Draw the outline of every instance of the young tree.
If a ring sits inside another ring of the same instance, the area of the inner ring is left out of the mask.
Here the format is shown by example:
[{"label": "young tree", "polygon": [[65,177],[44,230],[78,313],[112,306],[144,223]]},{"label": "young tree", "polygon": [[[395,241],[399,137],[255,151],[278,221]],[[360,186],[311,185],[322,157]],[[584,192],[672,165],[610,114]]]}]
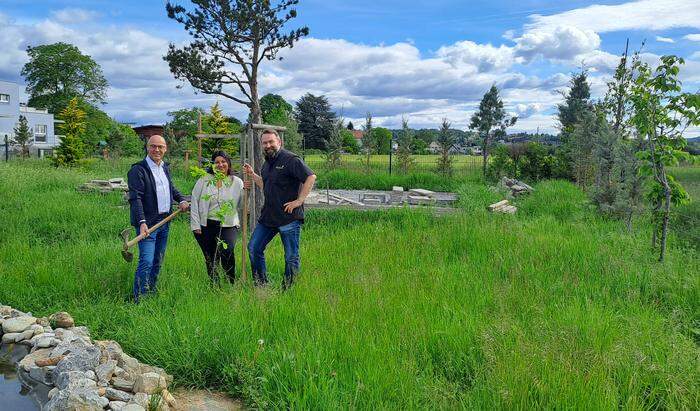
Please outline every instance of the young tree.
[{"label": "young tree", "polygon": [[493,140],[498,137],[505,136],[507,128],[514,125],[517,121],[517,117],[508,117],[504,108],[503,103],[499,96],[497,87],[493,84],[489,91],[485,94],[480,103],[478,111],[472,115],[469,128],[478,132],[482,142],[482,154],[483,158],[482,171],[483,176],[486,176],[486,169],[488,160],[489,150]]},{"label": "young tree", "polygon": [[[180,48],[171,43],[165,58],[175,78],[188,81],[194,88],[206,94],[217,94],[249,107],[251,122],[261,123],[262,115],[259,99],[258,77],[263,60],[275,60],[281,50],[292,47],[302,37],[309,34],[307,26],[283,34],[283,27],[298,15],[294,7],[299,0],[281,0],[277,1],[263,0],[235,1],[225,0],[190,0],[194,7],[190,10],[168,2],[166,6],[168,17],[180,23],[193,38],[191,43]],[[258,138],[254,142],[255,163],[257,168],[262,165],[262,152]],[[262,194],[255,197],[262,200]],[[262,207],[261,202],[255,206]]]},{"label": "young tree", "polygon": [[14,137],[10,140],[10,144],[19,146],[20,150],[20,155],[23,159],[29,157],[29,146],[32,140],[33,135],[31,130],[28,125],[28,122],[25,116],[20,115],[18,125],[14,129]]},{"label": "young tree", "polygon": [[100,67],[90,56],[82,54],[78,48],[69,44],[60,42],[52,44],[26,48],[29,60],[24,66],[21,73],[25,79],[27,91],[30,97],[28,104],[34,107],[45,108],[54,113],[59,113],[68,103],[72,98],[77,97],[93,104],[103,103],[105,99],[108,85]]},{"label": "young tree", "polygon": [[372,115],[368,112],[366,115],[365,123],[363,126],[363,131],[361,151],[363,155],[364,160],[365,172],[369,174],[371,167],[371,158],[372,154],[376,152],[376,142],[374,134],[374,130],[372,122]]},{"label": "young tree", "polygon": [[436,142],[440,145],[440,156],[437,161],[437,168],[439,173],[446,177],[452,176],[453,172],[453,159],[450,153],[456,142],[456,138],[450,129],[451,123],[444,117],[442,122]]},{"label": "young tree", "polygon": [[405,174],[409,171],[413,164],[413,160],[411,156],[412,152],[412,146],[414,138],[412,130],[408,127],[408,120],[404,117],[402,120],[402,129],[399,134],[398,139],[397,159],[400,170]]},{"label": "young tree", "polygon": [[69,103],[68,106],[61,111],[59,118],[65,122],[60,125],[63,136],[59,145],[55,150],[52,160],[55,166],[72,166],[76,164],[79,159],[83,158],[84,154],[84,146],[81,138],[86,129],[85,118],[86,114],[79,106],[78,98],[72,98]]},{"label": "young tree", "polygon": [[[168,17],[180,23],[193,38],[191,43],[180,48],[171,43],[168,52],[164,57],[176,79],[189,82],[191,86],[203,93],[220,95],[248,107],[251,121],[260,124],[262,117],[259,99],[258,78],[263,61],[276,59],[281,50],[292,47],[301,38],[309,34],[308,28],[304,27],[284,33],[282,28],[298,15],[294,7],[300,0],[254,0],[242,1],[220,0],[191,0],[194,9],[188,10],[183,6],[166,3]],[[253,141],[255,172],[259,173],[263,162],[260,138]],[[263,200],[262,190],[255,187],[256,216],[262,208]]]},{"label": "young tree", "polygon": [[327,147],[326,143],[330,138],[334,126],[336,122],[336,116],[325,96],[317,96],[307,93],[296,103],[295,116],[298,123],[299,132],[304,136],[306,148],[323,149]]},{"label": "young tree", "polygon": [[341,164],[342,160],[343,140],[342,136],[343,126],[343,119],[337,119],[331,131],[331,135],[326,145],[326,165],[331,170],[338,168]]},{"label": "young tree", "polygon": [[[204,120],[213,134],[233,134],[240,133],[241,129],[236,129],[229,121],[229,120],[223,113],[217,101],[210,109],[210,113]],[[203,153],[204,157],[209,157],[215,151],[220,150],[224,150],[232,155],[238,154],[239,140],[235,138],[233,139],[206,139],[202,141]]]},{"label": "young tree", "polygon": [[677,165],[679,160],[688,155],[682,151],[686,144],[683,133],[688,126],[700,125],[700,94],[685,93],[681,91],[681,83],[678,78],[680,65],[684,64],[684,60],[676,56],[662,56],[660,65],[653,71],[646,63],[636,62],[637,76],[633,84],[631,97],[634,111],[631,121],[640,135],[647,140],[647,149],[640,154],[645,163],[642,170],[652,175],[654,184],[648,198],[652,203],[656,225],[651,243],[656,246],[657,236],[660,236],[660,252],[659,261],[663,261],[665,257],[671,204],[681,204],[690,200],[688,194],[668,171],[669,166]]}]

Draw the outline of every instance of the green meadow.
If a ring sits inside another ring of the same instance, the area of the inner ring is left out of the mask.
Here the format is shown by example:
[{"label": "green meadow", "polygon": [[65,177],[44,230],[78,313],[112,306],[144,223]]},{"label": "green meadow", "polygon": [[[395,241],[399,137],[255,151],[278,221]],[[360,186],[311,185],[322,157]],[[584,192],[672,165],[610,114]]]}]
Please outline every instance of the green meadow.
[{"label": "green meadow", "polygon": [[[437,218],[428,211],[393,210],[389,212],[309,211],[301,238],[302,273],[292,290],[279,292],[283,269],[283,251],[276,238],[268,252],[268,265],[274,285],[271,290],[257,291],[249,284],[211,286],[186,217],[174,221],[157,295],[136,305],[129,301],[135,265],[121,259],[119,232],[128,225],[128,207],[119,194],[82,194],[75,187],[89,179],[125,176],[129,162],[93,160],[79,169],[56,169],[41,161],[0,163],[0,302],[40,315],[67,310],[98,339],[114,339],[139,360],[166,368],[180,386],[204,387],[228,392],[252,407],[268,409],[632,409],[700,409],[700,259],[698,255],[698,207],[692,203],[675,214],[667,261],[659,264],[650,249],[650,229],[644,217],[635,221],[631,233],[620,222],[599,217],[578,188],[564,180],[537,183],[534,194],[517,201],[517,215],[489,214],[485,206],[502,199],[475,178],[403,181],[407,187],[419,183],[457,190],[461,196],[458,213]],[[339,172],[332,184],[373,184],[385,188],[411,176],[361,177],[357,174]],[[700,200],[700,168],[677,169],[680,178]],[[187,193],[194,183],[180,166],[175,172],[175,184]],[[330,174],[321,174],[318,181],[331,181]]]}]

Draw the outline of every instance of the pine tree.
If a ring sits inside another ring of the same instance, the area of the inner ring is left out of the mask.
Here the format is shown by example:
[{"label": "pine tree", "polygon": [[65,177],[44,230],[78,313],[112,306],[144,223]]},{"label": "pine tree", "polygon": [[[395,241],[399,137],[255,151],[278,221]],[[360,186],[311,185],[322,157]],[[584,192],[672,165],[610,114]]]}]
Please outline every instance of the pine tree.
[{"label": "pine tree", "polygon": [[451,176],[453,172],[453,159],[450,153],[456,142],[456,138],[450,129],[451,124],[448,122],[447,118],[443,118],[440,130],[436,141],[440,146],[440,157],[438,158],[437,165],[438,172],[447,177]]},{"label": "pine tree", "polygon": [[[207,117],[206,120],[210,128],[214,134],[233,134],[234,130],[232,125],[224,114],[217,101],[210,109],[210,113]],[[212,153],[218,150],[224,150],[230,155],[234,155],[238,153],[239,141],[236,137],[232,139],[209,139],[203,141],[203,155],[207,157],[211,156]]]},{"label": "pine tree", "polygon": [[55,166],[74,166],[84,155],[84,145],[82,141],[82,136],[85,132],[86,128],[86,124],[85,120],[86,114],[79,106],[79,102],[77,98],[73,98],[66,107],[59,113],[59,118],[65,122],[60,125],[63,136],[59,145],[56,149],[52,158],[52,161]]},{"label": "pine tree", "polygon": [[29,157],[29,145],[32,139],[32,130],[28,127],[28,122],[25,116],[20,115],[18,124],[16,128],[14,128],[14,136],[10,142],[11,144],[19,146],[20,150],[20,155],[23,159]]},{"label": "pine tree", "polygon": [[482,154],[483,158],[482,169],[483,176],[486,176],[486,172],[489,152],[494,139],[501,136],[505,136],[505,130],[516,123],[518,117],[508,117],[505,111],[496,86],[492,85],[489,91],[485,94],[480,103],[478,111],[472,115],[469,128],[478,132],[482,142]]}]

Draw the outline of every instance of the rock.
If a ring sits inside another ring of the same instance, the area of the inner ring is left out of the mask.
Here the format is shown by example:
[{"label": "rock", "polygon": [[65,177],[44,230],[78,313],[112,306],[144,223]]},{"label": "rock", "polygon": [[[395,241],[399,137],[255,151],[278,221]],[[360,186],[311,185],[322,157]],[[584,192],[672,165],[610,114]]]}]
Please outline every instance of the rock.
[{"label": "rock", "polygon": [[392,189],[393,192],[402,192],[400,193],[404,192],[404,188],[400,186],[393,186]]},{"label": "rock", "polygon": [[59,356],[55,357],[50,357],[36,360],[35,363],[36,365],[41,367],[48,366],[54,366],[64,358],[63,354]]},{"label": "rock", "polygon": [[34,347],[39,348],[48,348],[57,346],[60,342],[60,340],[59,340],[54,337],[53,337],[47,336],[49,337],[42,337],[34,341]]},{"label": "rock", "polygon": [[162,389],[161,395],[166,402],[169,406],[176,409],[177,407],[177,403],[175,399],[171,393],[166,389]]},{"label": "rock", "polygon": [[489,205],[488,208],[489,211],[495,211],[502,207],[508,205],[509,201],[507,200],[503,200],[496,203]]},{"label": "rock", "polygon": [[48,399],[50,399],[54,397],[59,391],[60,390],[56,387],[53,387],[48,393]]},{"label": "rock", "polygon": [[[60,355],[66,355],[71,352],[82,348],[86,348],[91,346],[89,343],[80,338],[76,337],[72,335],[73,339],[62,339],[61,342],[55,347],[51,353],[51,356],[54,357]],[[57,331],[57,338],[60,339],[66,334]]]},{"label": "rock", "polygon": [[18,342],[27,340],[31,339],[34,335],[34,330],[30,329],[28,329],[18,334],[20,335],[15,338],[15,342]]},{"label": "rock", "polygon": [[30,378],[34,380],[42,383],[48,385],[50,385],[52,381],[52,373],[49,367],[35,367],[30,368],[29,373]]},{"label": "rock", "polygon": [[112,380],[112,386],[120,390],[129,392],[133,392],[134,385],[134,381],[133,381],[119,377],[114,377]]},{"label": "rock", "polygon": [[409,192],[410,193],[420,196],[428,197],[432,197],[435,193],[435,192],[429,190],[421,189],[410,189]]},{"label": "rock", "polygon": [[159,367],[149,365],[145,364],[140,364],[139,369],[140,374],[151,372],[157,373],[165,379],[167,385],[172,384],[173,380],[173,376],[166,373],[165,370]]},{"label": "rock", "polygon": [[148,394],[141,392],[135,394],[130,403],[135,404],[137,404],[145,408],[148,408],[150,397]]},{"label": "rock", "polygon": [[91,380],[87,378],[84,372],[78,371],[69,371],[67,372],[59,373],[55,373],[54,380],[55,378],[55,386],[62,390],[68,389],[73,390],[79,388],[97,388],[95,381]]},{"label": "rock", "polygon": [[39,325],[40,325],[45,328],[49,327],[50,329],[50,323],[47,317],[41,317],[37,319],[36,323]]},{"label": "rock", "polygon": [[80,347],[68,353],[57,365],[56,372],[59,373],[70,371],[84,371],[93,370],[99,365],[100,352],[99,348],[92,346],[88,346],[86,347]]},{"label": "rock", "polygon": [[12,311],[12,307],[4,305],[0,305],[0,317],[9,316],[10,316]]},{"label": "rock", "polygon": [[20,336],[22,334],[20,333],[6,333],[2,335],[1,343],[4,344],[11,344],[15,342],[16,338]]},{"label": "rock", "polygon": [[68,390],[61,390],[48,401],[41,410],[46,411],[63,411],[67,410],[84,411],[101,411],[110,403],[107,399],[99,396],[95,389],[87,389]]},{"label": "rock", "polygon": [[150,372],[139,375],[134,383],[133,391],[137,393],[141,392],[151,394],[161,391],[163,389],[167,388],[167,384],[165,378],[159,374],[155,372]]},{"label": "rock", "polygon": [[101,354],[100,363],[102,364],[110,360],[119,360],[119,359],[123,353],[123,350],[117,342],[109,340],[102,341],[95,341],[94,344],[101,349]]},{"label": "rock", "polygon": [[29,316],[22,316],[5,320],[2,324],[2,328],[4,333],[20,333],[30,328],[31,325],[36,324],[36,318]]},{"label": "rock", "polygon": [[110,401],[109,404],[109,408],[115,411],[119,411],[123,410],[127,403],[120,401]]},{"label": "rock", "polygon": [[95,368],[95,373],[98,381],[109,381],[112,377],[114,373],[117,364],[117,360],[109,360],[104,363],[100,364],[99,366]]},{"label": "rock", "polygon": [[97,381],[97,378],[95,372],[91,370],[89,370],[85,372],[87,378],[93,380],[93,381]]},{"label": "rock", "polygon": [[138,404],[137,404],[131,403],[133,404],[128,404],[122,408],[121,409],[120,411],[144,411],[147,409],[146,408]]},{"label": "rock", "polygon": [[134,395],[118,389],[107,387],[105,390],[105,395],[109,400],[114,401],[122,401],[126,403],[130,402],[134,396]]},{"label": "rock", "polygon": [[28,372],[33,367],[37,367],[36,360],[42,360],[48,358],[51,351],[50,349],[39,349],[27,355],[20,361],[18,365],[23,369]]},{"label": "rock", "polygon": [[34,324],[30,326],[30,329],[33,330],[33,335],[38,335],[44,333],[44,327],[38,324]]}]

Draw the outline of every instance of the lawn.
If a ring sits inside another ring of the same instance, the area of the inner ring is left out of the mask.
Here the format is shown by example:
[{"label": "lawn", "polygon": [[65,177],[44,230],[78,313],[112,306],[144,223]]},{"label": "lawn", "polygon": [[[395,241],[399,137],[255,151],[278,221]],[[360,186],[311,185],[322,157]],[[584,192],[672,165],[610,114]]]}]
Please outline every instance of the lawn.
[{"label": "lawn", "polygon": [[[567,182],[549,181],[538,184],[534,194],[518,202],[519,212],[516,216],[488,214],[484,206],[500,198],[475,180],[459,183],[461,213],[444,217],[405,210],[386,212],[310,211],[302,235],[302,274],[290,292],[277,291],[283,269],[282,247],[276,239],[269,253],[269,266],[276,289],[264,294],[243,283],[211,288],[199,250],[184,218],[174,222],[157,296],[138,305],[128,302],[135,264],[122,261],[117,233],[128,225],[128,209],[120,195],[80,194],[74,188],[89,178],[124,176],[128,163],[96,161],[78,170],[57,170],[40,161],[0,163],[0,214],[5,218],[0,239],[0,302],[41,316],[64,309],[92,330],[94,338],[115,340],[142,361],[161,366],[175,376],[176,384],[224,390],[257,408],[368,409],[460,408],[477,409],[700,409],[700,260],[696,251],[673,233],[667,261],[661,265],[649,250],[650,231],[642,218],[629,233],[620,223],[595,216],[583,193]],[[193,183],[183,171],[176,171],[176,183],[186,192]],[[687,178],[696,185],[700,174],[691,170]]]}]

